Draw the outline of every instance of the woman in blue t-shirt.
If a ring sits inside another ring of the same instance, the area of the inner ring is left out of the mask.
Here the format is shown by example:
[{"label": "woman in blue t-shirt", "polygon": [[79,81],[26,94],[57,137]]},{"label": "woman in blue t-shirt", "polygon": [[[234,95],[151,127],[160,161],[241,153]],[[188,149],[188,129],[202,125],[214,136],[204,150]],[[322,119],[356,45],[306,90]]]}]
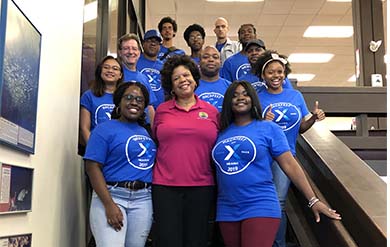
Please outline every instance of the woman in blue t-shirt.
[{"label": "woman in blue t-shirt", "polygon": [[216,170],[218,190],[217,203],[217,214],[216,219],[219,223],[222,235],[226,246],[245,247],[255,246],[260,247],[271,247],[280,223],[280,208],[272,177],[271,167],[273,159],[277,160],[281,167],[308,200],[308,205],[314,213],[316,221],[319,222],[321,213],[333,219],[341,219],[340,215],[320,201],[315,195],[308,182],[302,170],[292,155],[284,133],[279,126],[270,121],[262,121],[260,104],[256,92],[248,81],[235,81],[230,85],[225,94],[220,124],[221,131],[212,152],[212,156],[217,168]]},{"label": "woman in blue t-shirt", "polygon": [[[303,133],[309,129],[315,122],[325,119],[325,115],[323,111],[318,108],[318,102],[316,102],[312,114],[310,114],[303,97],[299,90],[283,88],[283,82],[291,70],[288,62],[285,56],[279,55],[276,51],[268,50],[260,55],[253,68],[260,80],[264,81],[266,85],[266,89],[258,93],[262,109],[262,117],[268,120],[275,122],[283,131],[286,136],[292,155],[296,157],[296,141],[299,133]],[[280,203],[282,216],[280,225],[273,247],[286,247],[285,238],[287,223],[287,219],[285,211],[285,204],[290,183],[290,181],[280,168],[275,160],[272,167],[273,178]]]},{"label": "woman in blue t-shirt", "polygon": [[149,95],[145,86],[138,82],[121,83],[114,93],[113,99],[115,107],[112,113],[112,120],[100,124],[93,130],[88,142],[85,156],[87,173],[89,177],[94,191],[92,197],[90,212],[90,224],[97,246],[115,246],[140,247],[144,246],[152,224],[152,207],[151,192],[152,170],[154,163],[156,151],[156,146],[150,135],[150,126],[146,125],[144,109],[149,104]]},{"label": "woman in blue t-shirt", "polygon": [[123,69],[120,62],[115,58],[111,56],[106,56],[97,66],[95,72],[95,79],[90,86],[90,89],[84,92],[80,100],[80,130],[84,145],[88,142],[91,132],[98,124],[111,119],[111,112],[114,107],[113,100],[113,94],[118,84],[122,82],[123,74]]}]

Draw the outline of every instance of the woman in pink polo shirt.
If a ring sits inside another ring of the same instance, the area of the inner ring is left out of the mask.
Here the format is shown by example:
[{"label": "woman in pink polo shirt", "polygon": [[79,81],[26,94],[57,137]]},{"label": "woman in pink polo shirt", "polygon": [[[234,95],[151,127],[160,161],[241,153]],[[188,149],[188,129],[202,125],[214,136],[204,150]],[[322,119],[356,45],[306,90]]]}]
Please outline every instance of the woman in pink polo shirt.
[{"label": "woman in pink polo shirt", "polygon": [[210,104],[198,98],[194,93],[199,84],[200,74],[196,65],[189,56],[174,56],[166,61],[161,72],[162,85],[166,92],[171,94],[171,99],[161,104],[157,109],[153,129],[155,138],[158,144],[156,162],[153,173],[153,185],[152,189],[155,226],[155,242],[157,247],[207,246],[208,232],[208,218],[214,194],[214,178],[211,163],[211,151],[217,137],[218,127],[218,111]]}]

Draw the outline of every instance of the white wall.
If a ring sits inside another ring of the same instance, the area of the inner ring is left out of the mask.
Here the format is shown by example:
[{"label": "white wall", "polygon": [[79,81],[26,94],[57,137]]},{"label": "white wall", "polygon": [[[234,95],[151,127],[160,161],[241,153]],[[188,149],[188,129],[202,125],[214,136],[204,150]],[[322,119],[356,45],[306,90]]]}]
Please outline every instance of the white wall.
[{"label": "white wall", "polygon": [[84,185],[83,187],[84,177],[81,167],[81,158],[76,154],[77,149],[79,97],[83,17],[83,7],[84,1],[80,0],[14,0],[17,4],[42,34],[42,44],[40,70],[35,155],[26,155],[0,144],[0,162],[35,168],[34,169],[32,212],[24,214],[0,215],[0,236],[32,233],[33,247],[55,247],[84,246],[85,238]]}]

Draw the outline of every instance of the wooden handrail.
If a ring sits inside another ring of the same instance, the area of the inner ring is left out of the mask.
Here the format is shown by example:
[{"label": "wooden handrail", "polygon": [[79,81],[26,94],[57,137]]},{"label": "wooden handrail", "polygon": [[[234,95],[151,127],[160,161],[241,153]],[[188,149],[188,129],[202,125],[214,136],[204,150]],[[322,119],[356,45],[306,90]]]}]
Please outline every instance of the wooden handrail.
[{"label": "wooden handrail", "polygon": [[[342,220],[340,223],[357,246],[385,246],[387,237],[386,234],[386,184],[374,171],[340,140],[332,133],[320,124],[316,124],[302,136],[298,138],[297,147],[297,157],[315,186],[320,190],[323,196],[333,208],[342,214]],[[306,207],[307,202],[303,202],[301,207]],[[321,247],[330,245],[321,245],[322,241],[318,241]],[[321,240],[321,230],[320,232],[317,236]],[[340,231],[336,234],[346,235]],[[312,214],[308,210],[306,214]]]}]

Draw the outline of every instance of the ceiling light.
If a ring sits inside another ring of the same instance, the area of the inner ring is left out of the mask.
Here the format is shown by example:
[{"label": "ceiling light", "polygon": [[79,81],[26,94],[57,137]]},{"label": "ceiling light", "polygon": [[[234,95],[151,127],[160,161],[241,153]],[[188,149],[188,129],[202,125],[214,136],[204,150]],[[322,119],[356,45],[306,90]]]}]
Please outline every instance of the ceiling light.
[{"label": "ceiling light", "polygon": [[299,82],[308,81],[314,80],[313,79],[315,76],[315,74],[292,74],[294,73],[288,75],[289,80],[290,79],[295,79]]},{"label": "ceiling light", "polygon": [[334,56],[334,54],[326,53],[293,53],[288,57],[288,61],[291,63],[326,63],[330,61]]},{"label": "ceiling light", "polygon": [[303,37],[314,38],[343,38],[352,37],[353,33],[353,27],[351,26],[309,26],[304,33]]},{"label": "ceiling light", "polygon": [[265,0],[207,0],[207,2],[262,2]]}]

